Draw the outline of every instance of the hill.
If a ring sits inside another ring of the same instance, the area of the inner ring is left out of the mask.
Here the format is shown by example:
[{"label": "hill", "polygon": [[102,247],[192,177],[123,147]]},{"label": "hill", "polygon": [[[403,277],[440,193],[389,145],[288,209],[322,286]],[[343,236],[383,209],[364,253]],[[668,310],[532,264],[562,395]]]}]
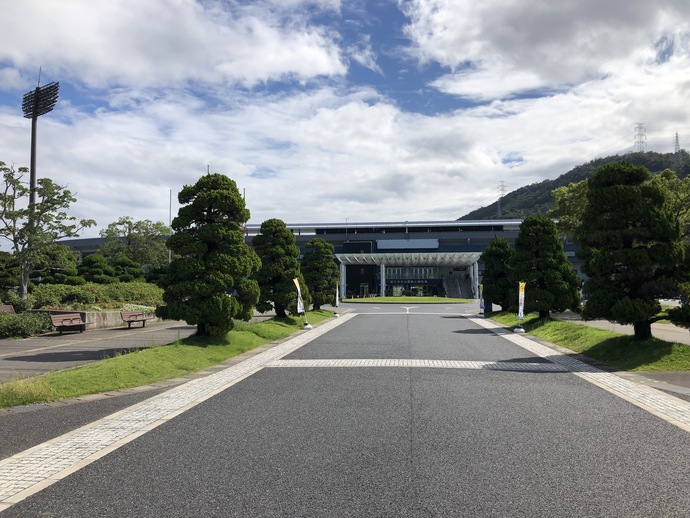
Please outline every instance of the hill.
[{"label": "hill", "polygon": [[[556,188],[581,181],[587,178],[600,167],[613,162],[624,161],[637,165],[642,165],[655,174],[667,169],[677,170],[680,179],[690,174],[690,155],[684,150],[680,150],[681,166],[677,167],[678,157],[675,153],[637,152],[596,159],[576,167],[553,180],[546,180],[520,188],[505,195],[501,200],[501,218],[510,219],[522,219],[531,214],[544,214],[554,206],[551,192]],[[498,200],[492,204],[475,210],[459,218],[459,220],[475,220],[496,219],[498,215]]]}]

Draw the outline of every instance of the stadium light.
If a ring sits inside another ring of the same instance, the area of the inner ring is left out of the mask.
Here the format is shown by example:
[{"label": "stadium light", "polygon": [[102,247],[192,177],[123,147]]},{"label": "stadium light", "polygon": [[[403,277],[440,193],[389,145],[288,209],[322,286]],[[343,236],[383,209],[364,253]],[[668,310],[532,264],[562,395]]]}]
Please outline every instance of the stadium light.
[{"label": "stadium light", "polygon": [[36,134],[37,118],[51,111],[55,106],[58,100],[59,82],[52,82],[42,87],[38,86],[32,91],[28,92],[23,96],[22,107],[24,117],[32,119],[31,151],[30,166],[30,205],[34,207],[36,199]]}]

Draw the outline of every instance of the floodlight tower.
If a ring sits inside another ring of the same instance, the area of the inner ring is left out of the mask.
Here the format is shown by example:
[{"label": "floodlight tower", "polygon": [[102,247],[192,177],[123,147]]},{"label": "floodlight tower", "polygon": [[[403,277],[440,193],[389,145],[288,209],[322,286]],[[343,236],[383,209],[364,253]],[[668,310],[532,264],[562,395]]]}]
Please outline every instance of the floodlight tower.
[{"label": "floodlight tower", "polygon": [[25,118],[32,119],[31,151],[30,166],[30,205],[33,207],[36,201],[36,139],[37,117],[52,111],[58,100],[59,82],[52,82],[42,87],[38,86],[34,90],[27,93],[23,96],[22,108]]}]

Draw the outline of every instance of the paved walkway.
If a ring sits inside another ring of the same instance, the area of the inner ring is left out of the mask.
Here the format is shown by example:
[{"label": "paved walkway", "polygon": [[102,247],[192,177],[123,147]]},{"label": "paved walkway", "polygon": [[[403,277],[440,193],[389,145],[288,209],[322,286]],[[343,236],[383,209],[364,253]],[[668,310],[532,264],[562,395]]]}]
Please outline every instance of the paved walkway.
[{"label": "paved walkway", "polygon": [[[303,332],[291,339],[239,363],[206,377],[194,380],[62,436],[0,461],[0,511],[47,487],[111,452],[264,368],[305,366],[282,358],[323,334],[355,317],[355,314],[347,314],[339,318],[326,321],[309,332]],[[514,362],[503,365],[503,369],[520,369],[547,370],[568,371],[648,411],[690,433],[690,403],[599,369],[521,335],[517,335],[490,320],[474,318],[474,322],[481,327],[489,329],[549,362]],[[436,360],[386,360],[341,360],[340,367],[439,368],[470,368],[474,369],[497,368],[494,362],[451,362],[447,366]],[[334,360],[327,360],[330,367]],[[372,364],[361,364],[368,361]]]},{"label": "paved walkway", "polygon": [[124,352],[173,343],[194,333],[196,328],[183,322],[171,321],[149,322],[145,328],[135,325],[129,330],[125,327],[91,330],[82,333],[74,332],[61,334],[55,333],[24,339],[0,339],[0,383],[14,379],[43,374],[55,370],[65,369],[110,357],[119,352]]}]

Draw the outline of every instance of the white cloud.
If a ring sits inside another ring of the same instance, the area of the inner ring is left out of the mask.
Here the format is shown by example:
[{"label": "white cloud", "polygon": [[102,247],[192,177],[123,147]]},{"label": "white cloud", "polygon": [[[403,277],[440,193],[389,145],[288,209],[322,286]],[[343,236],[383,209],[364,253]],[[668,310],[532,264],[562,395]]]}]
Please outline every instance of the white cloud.
[{"label": "white cloud", "polygon": [[[662,0],[655,2],[630,2],[626,0],[565,0],[557,2],[544,2],[540,0],[490,0],[479,2],[468,2],[461,0],[400,0],[400,4],[411,19],[405,31],[414,43],[411,51],[421,63],[435,62],[461,74],[436,84],[448,91],[471,97],[481,96],[482,92],[503,92],[505,97],[523,91],[526,82],[530,85],[556,88],[587,80],[600,78],[610,63],[632,59],[651,48],[660,36],[690,32],[690,25],[686,21],[690,15],[690,3],[673,0]],[[515,84],[515,89],[510,91],[510,84]],[[497,79],[503,84],[495,86]]]},{"label": "white cloud", "polygon": [[[672,151],[672,136],[679,131],[683,147],[690,144],[690,125],[686,100],[690,98],[689,59],[685,3],[664,1],[642,6],[604,2],[597,18],[590,1],[559,2],[561,12],[544,2],[498,2],[404,1],[410,20],[407,33],[414,45],[409,51],[422,63],[417,70],[407,61],[398,60],[401,40],[396,32],[383,52],[376,38],[345,38],[336,25],[313,25],[312,10],[337,20],[342,4],[334,0],[305,0],[195,3],[190,0],[114,0],[95,10],[93,2],[77,0],[9,2],[0,21],[0,79],[5,79],[0,104],[0,161],[28,166],[30,122],[21,116],[21,93],[35,84],[38,65],[43,64],[45,81],[58,79],[67,87],[55,111],[39,120],[38,173],[70,188],[77,196],[75,216],[96,219],[101,229],[123,215],[168,222],[169,196],[209,171],[228,174],[245,191],[254,224],[275,216],[289,222],[452,219],[496,200],[500,181],[510,190],[562,174],[574,166],[598,157],[632,150],[634,123],[647,123],[649,150]],[[418,85],[478,102],[436,114],[405,111],[403,102],[382,92],[409,89],[408,78],[417,74]],[[351,83],[346,64],[354,60],[378,73],[376,79],[387,88]],[[448,68],[444,72],[425,76],[431,62]],[[24,20],[35,14],[36,35]],[[389,73],[406,68],[406,74]]]},{"label": "white cloud", "polygon": [[287,77],[304,80],[320,76],[342,75],[346,70],[337,45],[322,28],[295,23],[284,27],[284,20],[270,11],[253,8],[224,11],[212,4],[205,6],[191,0],[148,0],[137,2],[126,0],[110,0],[95,7],[91,0],[25,0],[4,5],[0,26],[0,61],[27,70],[37,69],[40,64],[50,74],[100,88],[116,85],[132,87],[157,87],[184,84],[192,80],[209,84],[228,82],[250,87],[260,83]]}]

